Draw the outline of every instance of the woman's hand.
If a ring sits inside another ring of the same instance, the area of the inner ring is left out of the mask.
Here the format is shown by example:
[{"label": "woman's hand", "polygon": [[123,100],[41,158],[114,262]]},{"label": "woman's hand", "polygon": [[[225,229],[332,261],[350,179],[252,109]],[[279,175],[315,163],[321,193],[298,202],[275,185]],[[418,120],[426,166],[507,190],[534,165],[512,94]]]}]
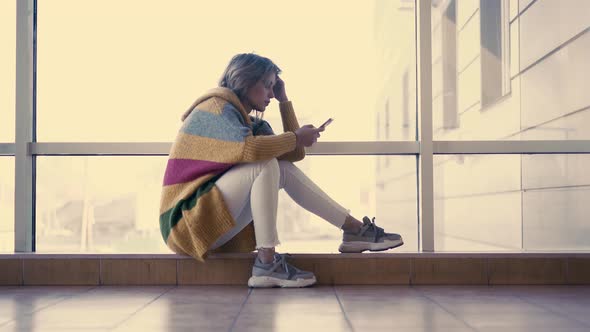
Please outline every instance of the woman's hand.
[{"label": "woman's hand", "polygon": [[312,145],[317,142],[317,140],[320,136],[320,132],[324,131],[324,128],[316,128],[312,125],[305,125],[295,131],[297,142],[297,148],[302,147],[308,147]]},{"label": "woman's hand", "polygon": [[276,99],[280,102],[288,101],[287,95],[286,94],[284,81],[277,75],[277,79],[273,88],[273,93]]}]

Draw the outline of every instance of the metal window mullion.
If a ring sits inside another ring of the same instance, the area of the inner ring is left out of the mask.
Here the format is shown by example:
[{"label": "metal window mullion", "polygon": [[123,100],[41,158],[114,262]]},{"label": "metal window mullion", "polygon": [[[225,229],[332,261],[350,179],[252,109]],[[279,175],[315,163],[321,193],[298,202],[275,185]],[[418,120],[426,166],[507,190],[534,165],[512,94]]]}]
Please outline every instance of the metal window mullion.
[{"label": "metal window mullion", "polygon": [[[124,156],[131,155],[159,155],[164,156],[168,155],[173,143],[162,142],[142,143],[122,143],[124,142],[102,143],[95,142],[89,143],[81,143],[45,142],[43,143],[29,143],[29,150],[32,155],[68,155],[72,156],[91,155],[120,155]],[[374,142],[353,141],[349,142],[320,142],[305,150],[308,155],[417,155],[419,151],[419,144],[414,141]]]},{"label": "metal window mullion", "polygon": [[15,144],[13,143],[0,143],[0,156],[14,156],[15,152]]},{"label": "metal window mullion", "polygon": [[569,140],[565,141],[553,140],[522,140],[506,141],[500,140],[498,141],[433,141],[433,148],[434,154],[560,154],[583,153],[590,153],[590,140]]},{"label": "metal window mullion", "polygon": [[[590,140],[569,140],[565,141],[553,140],[498,140],[496,141],[432,141],[432,150],[434,155],[455,154],[563,154],[590,153]],[[167,156],[173,144],[169,142],[80,142],[51,142],[35,143],[29,143],[28,152],[34,156],[39,155],[99,156],[103,155],[142,156],[140,155]],[[416,141],[379,141],[375,142],[365,141],[339,141],[337,142],[319,142],[305,151],[309,155],[417,155],[420,151],[420,143]],[[0,154],[9,155],[14,155],[14,143],[0,143]]]},{"label": "metal window mullion", "polygon": [[15,204],[14,222],[15,236],[15,252],[34,252],[34,158],[28,151],[29,143],[34,141],[33,125],[34,113],[34,40],[35,0],[17,0],[16,39],[16,79],[15,124],[17,129],[15,135]]},{"label": "metal window mullion", "polygon": [[425,252],[434,252],[434,213],[433,176],[433,138],[432,115],[432,84],[431,19],[431,0],[419,0],[418,14],[419,24],[418,35],[419,53],[419,87],[418,91],[419,95],[420,127],[420,195],[420,212],[419,219],[421,226],[421,249]]}]

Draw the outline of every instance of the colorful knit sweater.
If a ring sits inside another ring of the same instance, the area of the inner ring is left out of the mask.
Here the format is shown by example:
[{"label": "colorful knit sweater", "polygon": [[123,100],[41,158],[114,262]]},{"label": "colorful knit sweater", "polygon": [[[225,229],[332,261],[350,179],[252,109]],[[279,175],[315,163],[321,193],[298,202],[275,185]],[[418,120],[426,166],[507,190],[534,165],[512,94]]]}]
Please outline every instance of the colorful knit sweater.
[{"label": "colorful knit sweater", "polygon": [[[183,123],[172,146],[164,177],[160,208],[160,227],[163,238],[170,249],[177,253],[189,255],[201,261],[205,258],[211,245],[221,236],[234,227],[235,221],[228,210],[221,193],[214,182],[235,164],[260,161],[274,158],[295,161],[303,159],[305,155],[304,147],[296,148],[296,137],[294,132],[299,126],[291,102],[283,102],[279,104],[284,132],[276,136],[267,121],[261,120],[257,121],[247,113],[237,96],[228,88],[215,88],[196,100],[182,119]],[[223,252],[247,252],[255,249],[255,240],[252,222],[247,227],[227,243],[216,251]]]}]

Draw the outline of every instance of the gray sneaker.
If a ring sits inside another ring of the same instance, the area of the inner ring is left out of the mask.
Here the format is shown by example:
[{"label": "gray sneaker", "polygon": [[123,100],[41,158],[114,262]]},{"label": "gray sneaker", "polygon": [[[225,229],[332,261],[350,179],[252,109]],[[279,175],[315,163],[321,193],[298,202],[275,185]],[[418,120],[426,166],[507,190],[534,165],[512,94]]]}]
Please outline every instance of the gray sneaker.
[{"label": "gray sneaker", "polygon": [[311,272],[301,270],[286,262],[286,258],[291,256],[287,254],[275,254],[273,263],[263,264],[257,257],[255,260],[252,270],[252,275],[248,281],[248,286],[256,288],[269,287],[282,287],[286,288],[305,287],[310,286],[316,283],[316,276]]},{"label": "gray sneaker", "polygon": [[367,250],[374,251],[382,251],[401,246],[403,243],[402,237],[398,234],[392,233],[387,233],[381,228],[375,225],[374,218],[371,221],[366,215],[363,219],[363,225],[358,233],[343,232],[343,240],[339,248],[340,253],[360,253]]}]

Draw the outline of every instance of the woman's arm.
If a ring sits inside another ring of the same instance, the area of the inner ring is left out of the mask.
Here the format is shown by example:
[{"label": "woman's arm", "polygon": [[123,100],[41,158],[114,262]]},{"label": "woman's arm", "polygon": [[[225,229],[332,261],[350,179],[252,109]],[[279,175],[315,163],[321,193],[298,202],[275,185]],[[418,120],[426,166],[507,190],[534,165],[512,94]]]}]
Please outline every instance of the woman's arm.
[{"label": "woman's arm", "polygon": [[296,148],[296,135],[292,132],[287,132],[277,135],[268,135],[250,136],[246,137],[242,155],[241,162],[252,162],[269,159],[276,157],[278,159],[282,156],[287,154]]},{"label": "woman's arm", "polygon": [[[283,124],[283,128],[284,132],[294,132],[300,128],[299,124],[294,111],[291,101],[284,101],[279,103],[280,112]],[[292,151],[288,152],[278,157],[277,159],[282,160],[287,160],[293,162],[299,161],[305,158],[305,148],[301,146],[296,148]]]}]

